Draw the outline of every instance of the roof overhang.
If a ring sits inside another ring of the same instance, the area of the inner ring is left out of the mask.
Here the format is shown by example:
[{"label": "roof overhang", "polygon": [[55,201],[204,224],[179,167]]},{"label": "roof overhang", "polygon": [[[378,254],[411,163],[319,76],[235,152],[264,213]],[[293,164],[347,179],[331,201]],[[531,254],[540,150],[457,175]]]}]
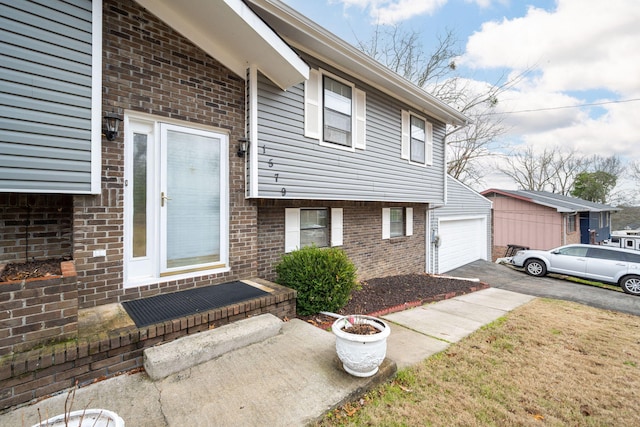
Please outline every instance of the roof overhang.
[{"label": "roof overhang", "polygon": [[307,80],[309,75],[309,67],[290,46],[289,46],[259,17],[241,0],[190,0],[186,1],[164,0],[135,0],[141,5],[236,74],[244,78],[248,67],[255,66],[283,90]]},{"label": "roof overhang", "polygon": [[548,207],[555,210],[560,213],[575,213],[576,211],[559,206],[543,202],[539,200],[535,200],[530,197],[520,194],[511,192],[507,190],[491,189],[481,191],[481,195],[487,197],[491,197],[492,194],[497,194],[519,200],[538,205]]},{"label": "roof overhang", "polygon": [[619,208],[604,206],[600,207],[584,205],[568,201],[563,203],[570,206],[563,206],[557,203],[554,203],[553,200],[547,201],[548,198],[541,196],[534,198],[519,192],[514,192],[507,190],[489,189],[481,192],[482,195],[486,197],[491,197],[491,194],[497,194],[551,208],[560,213],[570,213],[570,214],[582,212],[610,212],[619,211]]},{"label": "roof overhang", "polygon": [[278,0],[246,0],[257,13],[290,45],[350,75],[356,76],[368,84],[392,97],[403,101],[417,110],[440,120],[445,123],[457,126],[465,125],[470,121],[466,116],[381,64]]}]

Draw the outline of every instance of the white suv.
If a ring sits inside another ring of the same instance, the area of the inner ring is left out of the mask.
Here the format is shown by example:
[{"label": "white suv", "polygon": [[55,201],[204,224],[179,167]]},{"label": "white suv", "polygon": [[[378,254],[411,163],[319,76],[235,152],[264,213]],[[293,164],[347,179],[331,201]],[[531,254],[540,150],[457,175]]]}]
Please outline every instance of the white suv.
[{"label": "white suv", "polygon": [[640,296],[640,255],[639,251],[604,246],[581,244],[576,244],[561,247],[547,251],[537,250],[525,250],[519,251],[510,259],[513,265],[524,268],[527,273],[534,276],[543,276],[548,272],[564,274],[603,282],[619,284],[626,293]]}]

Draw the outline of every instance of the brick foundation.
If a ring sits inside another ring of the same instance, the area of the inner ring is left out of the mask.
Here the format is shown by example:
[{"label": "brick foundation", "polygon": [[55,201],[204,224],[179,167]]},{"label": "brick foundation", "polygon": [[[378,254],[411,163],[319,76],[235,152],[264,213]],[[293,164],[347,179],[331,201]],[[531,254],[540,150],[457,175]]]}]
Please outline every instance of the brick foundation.
[{"label": "brick foundation", "polygon": [[62,275],[57,276],[0,283],[0,300],[3,309],[0,313],[0,356],[28,350],[40,346],[77,338],[78,320],[77,279],[73,262],[62,262]]}]

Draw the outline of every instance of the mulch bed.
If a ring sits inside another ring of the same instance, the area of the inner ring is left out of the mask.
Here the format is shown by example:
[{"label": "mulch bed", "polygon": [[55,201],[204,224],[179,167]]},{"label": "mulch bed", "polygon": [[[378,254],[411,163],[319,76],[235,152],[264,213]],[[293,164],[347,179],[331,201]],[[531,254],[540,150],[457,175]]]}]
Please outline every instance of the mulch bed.
[{"label": "mulch bed", "polygon": [[25,263],[11,263],[7,264],[3,267],[0,266],[0,282],[4,282],[13,281],[57,275],[61,275],[61,263],[65,259],[51,259],[47,260],[38,260]]},{"label": "mulch bed", "polygon": [[[380,316],[394,312],[449,298],[487,288],[485,283],[427,274],[409,274],[370,279],[361,283],[361,289],[353,292],[350,301],[337,314],[343,315],[354,314],[363,314],[373,316]],[[336,318],[320,314],[297,317],[323,329],[328,329]]]}]

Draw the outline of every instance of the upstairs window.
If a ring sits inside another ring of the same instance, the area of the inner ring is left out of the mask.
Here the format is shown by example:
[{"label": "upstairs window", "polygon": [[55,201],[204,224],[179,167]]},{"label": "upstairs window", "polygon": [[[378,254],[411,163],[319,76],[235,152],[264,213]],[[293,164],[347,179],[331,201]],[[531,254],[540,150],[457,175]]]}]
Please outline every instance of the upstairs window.
[{"label": "upstairs window", "polygon": [[401,111],[402,129],[401,152],[401,158],[408,160],[412,163],[424,165],[431,165],[433,162],[433,131],[432,124],[427,121],[423,118],[406,111]]},{"label": "upstairs window", "polygon": [[323,115],[323,140],[327,142],[338,144],[343,146],[352,147],[352,88],[329,77],[323,76],[323,104],[324,108]]},{"label": "upstairs window", "polygon": [[321,145],[329,146],[353,151],[357,149],[364,150],[366,146],[366,94],[352,83],[324,71],[316,70],[310,70],[309,78],[305,83],[304,100],[305,104],[304,119],[304,135],[309,138],[318,139]]},{"label": "upstairs window", "polygon": [[410,133],[411,131],[410,140],[410,159],[412,162],[425,163],[425,125],[425,121],[411,115]]}]

